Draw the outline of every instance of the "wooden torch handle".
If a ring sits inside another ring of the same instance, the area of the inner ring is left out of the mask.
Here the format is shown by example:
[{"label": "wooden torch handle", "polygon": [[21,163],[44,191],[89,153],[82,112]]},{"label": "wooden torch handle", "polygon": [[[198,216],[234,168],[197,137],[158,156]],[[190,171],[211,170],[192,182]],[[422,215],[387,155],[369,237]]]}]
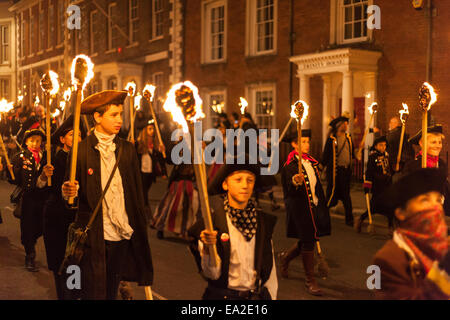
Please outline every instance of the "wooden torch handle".
[{"label": "wooden torch handle", "polygon": [[[46,114],[46,143],[47,163],[49,165],[51,165],[51,124],[50,103],[50,98],[49,94],[45,94]],[[47,184],[48,186],[52,186],[52,182],[51,177],[47,177]]]},{"label": "wooden torch handle", "polygon": [[[77,90],[77,98],[74,113],[74,121],[73,128],[74,132],[73,136],[78,138],[79,134],[79,129],[81,110],[81,100],[82,90],[81,88]],[[74,137],[73,141],[71,161],[70,172],[70,183],[74,183],[76,176],[77,157],[78,151],[78,139]],[[73,204],[75,199],[71,196],[68,201],[69,204]]]}]

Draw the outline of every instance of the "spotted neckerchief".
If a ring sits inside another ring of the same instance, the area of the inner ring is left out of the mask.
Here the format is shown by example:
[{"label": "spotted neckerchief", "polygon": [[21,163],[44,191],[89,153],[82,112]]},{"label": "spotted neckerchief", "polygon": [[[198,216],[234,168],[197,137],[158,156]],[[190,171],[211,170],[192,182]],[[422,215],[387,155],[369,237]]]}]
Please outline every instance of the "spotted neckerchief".
[{"label": "spotted neckerchief", "polygon": [[224,207],[225,211],[229,216],[233,225],[240,231],[247,241],[250,241],[256,233],[257,223],[256,212],[256,208],[254,202],[250,198],[245,209],[238,209],[234,208],[229,205],[228,197],[226,195],[224,198]]}]

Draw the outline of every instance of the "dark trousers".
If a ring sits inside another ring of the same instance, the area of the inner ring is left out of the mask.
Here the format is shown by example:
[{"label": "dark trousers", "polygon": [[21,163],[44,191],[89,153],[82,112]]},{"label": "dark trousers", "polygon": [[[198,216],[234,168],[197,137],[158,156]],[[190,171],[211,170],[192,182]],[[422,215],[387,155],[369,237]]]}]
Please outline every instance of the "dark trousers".
[{"label": "dark trousers", "polygon": [[315,246],[315,242],[313,241],[307,241],[307,242],[299,240],[297,243],[297,245],[298,249],[302,251],[313,251]]},{"label": "dark trousers", "polygon": [[130,248],[130,240],[113,241],[109,241],[105,240],[106,264],[106,275],[107,279],[106,290],[106,300],[116,300],[119,286],[121,279],[124,264],[127,263],[124,258],[128,256],[128,251]]},{"label": "dark trousers", "polygon": [[22,209],[20,222],[21,238],[21,242],[25,249],[27,255],[31,254],[35,252],[35,245],[38,238],[42,236],[43,230],[43,213],[44,201],[45,199],[40,192],[32,192],[23,194],[22,205]]},{"label": "dark trousers", "polygon": [[[350,193],[351,171],[351,167],[347,168],[338,166],[336,169],[335,188],[334,192],[333,199],[330,203],[330,207],[334,207],[337,203],[340,199],[343,203],[345,211],[345,218],[347,223],[353,223],[352,204]],[[329,183],[327,187],[327,199],[329,199],[331,195],[332,191],[332,183]]]},{"label": "dark trousers", "polygon": [[[373,200],[371,200],[370,203],[371,209],[371,213],[373,217],[373,214],[378,213],[383,215],[387,217],[388,223],[389,228],[393,228],[393,215],[387,214],[382,214],[379,209],[378,211]],[[363,222],[368,216],[368,210],[366,210],[360,217],[360,221]]]},{"label": "dark trousers", "polygon": [[149,206],[149,201],[148,197],[149,191],[152,185],[153,181],[153,174],[151,173],[145,173],[141,172],[142,181],[144,196],[144,201],[146,206]]}]

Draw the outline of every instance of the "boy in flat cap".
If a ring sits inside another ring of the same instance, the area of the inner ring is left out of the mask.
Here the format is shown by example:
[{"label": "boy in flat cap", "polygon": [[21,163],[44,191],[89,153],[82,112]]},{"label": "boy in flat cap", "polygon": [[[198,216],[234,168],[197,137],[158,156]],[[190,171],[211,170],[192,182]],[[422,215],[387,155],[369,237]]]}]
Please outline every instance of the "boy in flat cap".
[{"label": "boy in flat cap", "polygon": [[446,177],[442,169],[430,168],[417,170],[402,178],[383,193],[384,210],[391,212],[396,218],[398,225],[392,238],[375,255],[373,264],[379,266],[381,273],[381,288],[375,292],[378,299],[437,299],[448,300],[450,296],[450,260],[448,230],[444,217],[442,202],[443,198],[441,191]]},{"label": "boy in flat cap", "polygon": [[331,131],[324,148],[321,165],[326,168],[327,184],[327,193],[326,191],[327,206],[330,208],[337,205],[338,200],[342,200],[345,210],[345,221],[348,226],[353,226],[354,220],[352,209],[352,203],[350,195],[350,186],[352,170],[352,160],[354,157],[354,146],[351,136],[347,133],[349,117],[341,116],[330,122]]},{"label": "boy in flat cap", "polygon": [[[230,163],[234,159],[228,159],[227,163],[222,166],[208,187],[209,193],[213,195],[210,200],[213,227],[215,231],[211,232],[206,230],[202,219],[198,220],[190,229],[188,233],[196,239],[191,245],[191,249],[196,259],[198,268],[209,283],[203,295],[203,300],[267,300],[276,299],[278,284],[276,274],[276,269],[273,252],[272,235],[276,221],[276,217],[257,209],[254,201],[251,197],[255,184],[259,180],[260,170],[258,165],[250,164],[247,159],[245,164]],[[217,266],[213,266],[206,245],[216,245],[219,262]]]},{"label": "boy in flat cap", "polygon": [[8,170],[6,170],[9,178],[9,182],[18,186],[22,189],[18,207],[20,211],[21,242],[24,247],[26,255],[25,262],[26,269],[31,272],[36,272],[40,270],[36,265],[35,260],[36,256],[35,245],[38,238],[42,235],[43,221],[43,208],[46,196],[46,191],[38,187],[41,182],[39,178],[43,172],[43,167],[41,161],[43,157],[41,146],[45,138],[45,134],[39,129],[33,129],[25,131],[22,145],[24,149],[13,157],[12,164],[15,180],[12,180]]},{"label": "boy in flat cap", "polygon": [[[386,152],[387,144],[387,138],[383,136],[376,139],[375,140],[371,149],[371,153],[369,154],[366,172],[363,186],[365,194],[372,193],[370,205],[372,213],[379,213],[377,203],[378,198],[382,192],[392,184],[392,175],[393,171],[390,165],[390,155]],[[355,229],[358,233],[361,232],[361,227],[363,222],[368,216],[368,211],[365,211],[355,222]],[[393,228],[393,216],[387,216],[388,220],[389,229]]]},{"label": "boy in flat cap", "polygon": [[152,285],[153,275],[153,268],[146,226],[142,185],[137,154],[133,144],[118,137],[122,124],[123,102],[127,95],[126,91],[106,90],[87,97],[81,104],[81,113],[86,114],[93,114],[96,124],[93,133],[80,143],[77,161],[77,183],[72,184],[67,181],[63,184],[62,192],[65,198],[77,196],[78,208],[75,218],[75,227],[85,227],[98,201],[115,165],[121,148],[121,157],[109,187],[101,204],[101,209],[88,233],[87,246],[81,261],[81,291],[82,299],[116,299],[120,280],[136,282],[142,286]]},{"label": "boy in flat cap", "polygon": [[313,295],[320,296],[322,293],[314,277],[314,254],[315,242],[322,236],[331,235],[331,225],[329,213],[321,183],[318,168],[318,161],[313,158],[309,155],[311,130],[302,130],[302,140],[301,144],[303,176],[299,174],[299,153],[298,138],[296,133],[283,139],[284,142],[289,142],[294,149],[289,155],[287,160],[282,170],[282,183],[287,216],[286,223],[287,237],[299,240],[288,250],[281,255],[281,275],[286,278],[288,277],[288,266],[291,260],[301,254],[306,277],[305,284],[307,292]]},{"label": "boy in flat cap", "polygon": [[[52,156],[52,165],[49,165],[50,169],[43,174],[39,178],[42,182],[39,187],[47,186],[49,176],[52,180],[52,187],[47,187],[48,195],[45,203],[43,216],[44,221],[43,234],[47,258],[48,269],[52,271],[54,276],[56,292],[59,300],[69,300],[72,296],[72,291],[67,289],[66,281],[67,275],[64,270],[62,275],[57,274],[64,258],[67,240],[67,234],[69,226],[73,221],[75,216],[76,211],[65,206],[65,202],[62,196],[61,191],[62,185],[65,180],[66,172],[68,161],[68,156],[73,144],[73,115],[70,115],[52,135],[52,146],[58,146],[59,150]],[[43,160],[43,165],[46,165],[46,156]],[[81,132],[78,138],[81,142]]]}]

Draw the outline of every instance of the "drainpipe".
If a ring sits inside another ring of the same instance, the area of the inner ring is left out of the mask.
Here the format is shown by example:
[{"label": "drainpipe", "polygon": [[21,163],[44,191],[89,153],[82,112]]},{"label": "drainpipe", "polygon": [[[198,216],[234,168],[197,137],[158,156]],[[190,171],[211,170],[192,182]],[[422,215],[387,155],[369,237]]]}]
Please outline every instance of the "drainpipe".
[{"label": "drainpipe", "polygon": [[[433,15],[432,0],[428,0],[427,3],[427,7],[425,15],[426,16],[427,24],[427,39],[426,60],[426,81],[431,84],[432,76],[432,25]],[[429,112],[428,110],[428,123],[430,124],[432,123],[432,119],[431,108]]]},{"label": "drainpipe", "polygon": [[[295,40],[294,25],[294,0],[291,0],[289,6],[289,17],[290,25],[289,34],[289,38],[290,52],[289,50],[290,57],[292,57],[294,53],[294,44]],[[293,77],[292,79],[293,73],[293,63],[289,61],[289,103],[293,103]]]}]

